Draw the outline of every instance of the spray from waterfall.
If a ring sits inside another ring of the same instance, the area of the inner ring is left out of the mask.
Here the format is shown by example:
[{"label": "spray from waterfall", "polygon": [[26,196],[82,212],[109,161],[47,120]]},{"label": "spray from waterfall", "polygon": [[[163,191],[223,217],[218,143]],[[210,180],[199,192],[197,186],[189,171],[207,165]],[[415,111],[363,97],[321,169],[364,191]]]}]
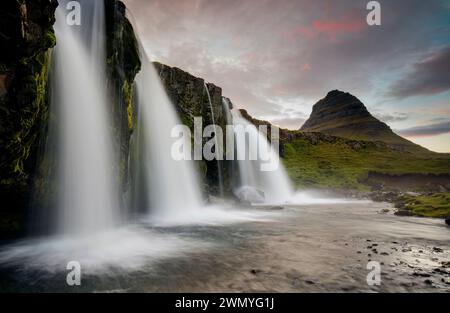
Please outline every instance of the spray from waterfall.
[{"label": "spray from waterfall", "polygon": [[[284,168],[279,158],[278,152],[273,149],[265,136],[252,124],[242,117],[239,111],[232,112],[234,126],[243,126],[247,131],[248,136],[238,136],[235,130],[235,137],[237,154],[247,156],[242,160],[237,160],[239,171],[240,180],[234,191],[238,196],[252,202],[276,204],[282,204],[287,202],[293,195],[293,188]],[[276,169],[272,171],[263,171],[261,166],[264,161],[261,151],[268,151],[269,160],[274,161],[278,165]],[[247,154],[250,149],[250,142],[257,142],[258,146],[257,150],[258,154],[256,160],[251,160]]]},{"label": "spray from waterfall", "polygon": [[58,176],[58,195],[56,203],[56,219],[55,232],[63,234],[76,234],[83,235],[112,227],[118,220],[118,204],[119,200],[117,189],[114,183],[114,156],[108,118],[109,114],[106,88],[105,61],[105,30],[104,1],[80,0],[83,8],[81,25],[69,25],[66,21],[68,0],[61,0],[56,11],[55,31],[57,39],[57,44],[54,50],[51,106],[58,124],[50,129],[56,129],[57,134]]}]

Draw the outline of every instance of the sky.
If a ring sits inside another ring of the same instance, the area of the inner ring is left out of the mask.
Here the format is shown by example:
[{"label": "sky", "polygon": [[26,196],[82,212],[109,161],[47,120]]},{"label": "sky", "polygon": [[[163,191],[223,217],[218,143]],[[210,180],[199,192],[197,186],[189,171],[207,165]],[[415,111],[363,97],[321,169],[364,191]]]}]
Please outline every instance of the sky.
[{"label": "sky", "polygon": [[450,152],[450,0],[381,0],[381,26],[369,26],[366,21],[368,0],[132,0],[124,0],[145,49],[152,60],[178,67],[221,87],[225,96],[229,97],[237,108],[245,108],[256,118],[268,120],[282,128],[299,129],[311,112],[313,105],[331,90],[336,89],[349,92],[358,97],[374,116],[387,123],[397,133],[436,152]]}]

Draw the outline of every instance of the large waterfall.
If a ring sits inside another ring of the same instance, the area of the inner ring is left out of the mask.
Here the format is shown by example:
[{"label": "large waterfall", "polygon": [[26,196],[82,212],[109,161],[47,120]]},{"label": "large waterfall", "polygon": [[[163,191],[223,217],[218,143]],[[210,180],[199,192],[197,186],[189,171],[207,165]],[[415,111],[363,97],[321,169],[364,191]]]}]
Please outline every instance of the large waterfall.
[{"label": "large waterfall", "polygon": [[[264,203],[277,204],[282,204],[287,202],[293,195],[293,190],[290,181],[282,164],[277,151],[275,151],[266,138],[255,126],[242,117],[239,111],[232,111],[233,123],[235,127],[235,135],[237,154],[246,157],[235,161],[238,163],[240,179],[239,186],[236,187],[236,192],[245,193],[262,191],[264,194],[262,199]],[[256,160],[249,159],[250,142],[257,142],[258,147]],[[263,171],[261,166],[265,162],[269,162],[274,161],[278,165],[276,169],[272,171]],[[245,127],[248,136],[237,136],[236,129],[237,125]],[[263,161],[265,159],[261,153],[263,151],[268,153],[268,160]]]},{"label": "large waterfall", "polygon": [[66,21],[68,1],[62,0],[57,8],[55,29],[57,44],[54,53],[51,106],[57,119],[56,131],[57,129],[58,181],[57,215],[55,228],[58,233],[67,234],[84,234],[112,227],[118,218],[118,208],[119,196],[114,184],[114,157],[109,119],[108,100],[105,83],[105,32],[104,1],[82,0],[81,25],[71,25]]},{"label": "large waterfall", "polygon": [[138,100],[139,119],[138,126],[138,138],[137,138],[139,165],[144,171],[143,176],[146,183],[146,191],[148,211],[152,220],[181,220],[188,217],[201,209],[202,205],[198,179],[195,174],[192,161],[184,160],[175,160],[171,154],[172,145],[176,139],[171,136],[173,127],[181,124],[177,116],[173,105],[167,95],[153,65],[148,59],[145,53],[141,48],[142,69],[136,78]]}]

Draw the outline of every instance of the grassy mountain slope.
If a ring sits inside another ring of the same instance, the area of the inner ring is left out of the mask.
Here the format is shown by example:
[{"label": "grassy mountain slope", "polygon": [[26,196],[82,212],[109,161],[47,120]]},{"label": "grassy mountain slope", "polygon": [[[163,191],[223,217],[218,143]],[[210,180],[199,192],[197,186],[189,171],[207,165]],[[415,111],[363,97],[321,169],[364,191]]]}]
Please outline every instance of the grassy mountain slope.
[{"label": "grassy mountain slope", "polygon": [[297,187],[367,190],[371,189],[366,181],[370,172],[395,175],[410,174],[450,174],[450,158],[446,155],[430,157],[417,156],[412,153],[393,148],[384,144],[365,141],[349,141],[342,138],[330,137],[334,140],[319,140],[313,143],[304,136],[283,140],[284,150],[284,163],[291,178]]},{"label": "grassy mountain slope", "polygon": [[[297,188],[315,188],[343,190],[354,190],[369,191],[373,182],[368,179],[371,173],[394,175],[416,174],[420,177],[429,174],[448,174],[450,180],[450,155],[430,152],[426,153],[420,151],[419,153],[393,145],[389,142],[348,139],[318,132],[292,131],[280,128],[280,152],[289,175]],[[271,125],[266,121],[262,121],[251,117],[245,110],[241,110],[242,116],[256,125]],[[418,182],[412,189],[426,189],[425,184]],[[383,177],[377,179],[383,183]]]}]

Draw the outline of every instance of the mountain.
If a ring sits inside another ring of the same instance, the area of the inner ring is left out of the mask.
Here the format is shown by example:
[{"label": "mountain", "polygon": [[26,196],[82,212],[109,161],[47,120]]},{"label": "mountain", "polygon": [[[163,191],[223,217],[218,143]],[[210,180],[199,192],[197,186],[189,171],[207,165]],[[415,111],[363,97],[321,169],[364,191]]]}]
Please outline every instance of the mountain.
[{"label": "mountain", "polygon": [[422,153],[431,154],[432,152],[394,133],[387,124],[379,120],[372,115],[358,98],[349,93],[337,90],[333,90],[328,93],[325,98],[318,101],[313,107],[312,113],[309,118],[300,129],[302,132],[319,132],[350,139],[372,141],[380,141],[388,144],[398,149],[414,153]]}]

